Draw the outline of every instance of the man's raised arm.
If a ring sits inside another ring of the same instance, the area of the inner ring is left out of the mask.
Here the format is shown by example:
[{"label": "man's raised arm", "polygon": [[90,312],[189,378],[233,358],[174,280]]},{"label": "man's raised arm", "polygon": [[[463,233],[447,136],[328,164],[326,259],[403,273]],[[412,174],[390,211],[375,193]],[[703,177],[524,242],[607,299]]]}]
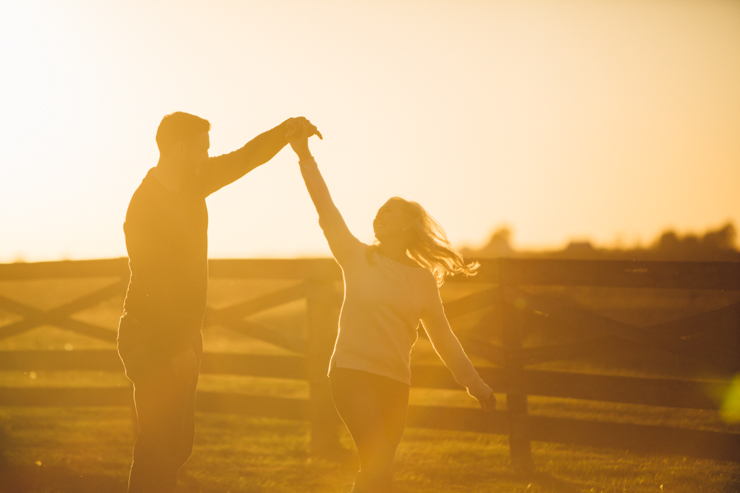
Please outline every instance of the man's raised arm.
[{"label": "man's raised arm", "polygon": [[210,158],[201,171],[201,178],[206,196],[235,181],[257,167],[269,161],[287,144],[286,134],[293,119],[289,119],[277,126],[257,136],[241,148],[230,153]]}]

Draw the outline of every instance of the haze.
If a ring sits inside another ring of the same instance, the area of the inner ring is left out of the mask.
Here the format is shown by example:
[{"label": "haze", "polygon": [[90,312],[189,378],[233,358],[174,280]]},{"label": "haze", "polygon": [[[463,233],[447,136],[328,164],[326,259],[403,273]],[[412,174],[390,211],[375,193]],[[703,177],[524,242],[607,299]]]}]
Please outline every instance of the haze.
[{"label": "haze", "polygon": [[[58,1],[4,2],[0,19],[0,133],[3,143],[0,188],[0,261],[125,256],[122,224],[130,196],[159,155],[153,138],[161,116],[180,109],[211,120],[211,155],[229,152],[290,116],[305,115],[322,130],[326,140],[312,142],[314,154],[350,228],[363,241],[372,241],[371,221],[378,207],[393,194],[418,201],[444,225],[454,245],[481,245],[499,224],[513,227],[515,244],[530,248],[557,247],[576,237],[602,244],[646,242],[668,227],[683,231],[700,231],[729,221],[740,222],[740,1],[436,1],[308,2]],[[211,257],[329,255],[293,155],[287,148],[268,164],[209,198]]]}]

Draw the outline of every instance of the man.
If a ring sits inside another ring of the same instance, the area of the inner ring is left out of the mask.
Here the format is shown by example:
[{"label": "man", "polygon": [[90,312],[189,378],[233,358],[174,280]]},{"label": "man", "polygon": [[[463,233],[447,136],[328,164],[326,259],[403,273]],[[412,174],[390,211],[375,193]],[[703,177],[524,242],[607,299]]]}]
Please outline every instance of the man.
[{"label": "man", "polygon": [[176,112],[164,117],[157,131],[156,139],[160,154],[157,166],[150,169],[131,199],[124,224],[124,229],[131,275],[118,332],[118,350],[128,377],[133,383],[139,433],[134,448],[129,480],[129,492],[172,492],[176,486],[178,469],[186,462],[192,451],[194,435],[195,393],[202,350],[201,326],[205,311],[208,276],[207,255],[207,237],[208,217],[205,198],[270,160],[287,144],[286,138],[297,130],[319,133],[305,118],[293,118],[258,136],[236,152],[212,158],[208,157],[210,122],[191,114]]}]

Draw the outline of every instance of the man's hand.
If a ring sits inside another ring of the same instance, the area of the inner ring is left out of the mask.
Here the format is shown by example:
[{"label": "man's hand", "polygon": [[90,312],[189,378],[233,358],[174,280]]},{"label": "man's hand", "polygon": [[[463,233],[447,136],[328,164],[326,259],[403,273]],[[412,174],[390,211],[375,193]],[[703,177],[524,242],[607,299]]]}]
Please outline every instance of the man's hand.
[{"label": "man's hand", "polygon": [[318,130],[317,127],[304,117],[297,117],[286,120],[286,140],[290,141],[293,138],[301,136],[305,133],[305,138],[307,139],[316,134],[320,139],[324,139],[322,135]]},{"label": "man's hand", "polygon": [[292,118],[286,121],[286,132],[285,137],[300,159],[307,159],[312,157],[308,145],[308,140],[311,136],[316,135],[322,140],[323,137],[317,128],[307,119],[303,117]]}]

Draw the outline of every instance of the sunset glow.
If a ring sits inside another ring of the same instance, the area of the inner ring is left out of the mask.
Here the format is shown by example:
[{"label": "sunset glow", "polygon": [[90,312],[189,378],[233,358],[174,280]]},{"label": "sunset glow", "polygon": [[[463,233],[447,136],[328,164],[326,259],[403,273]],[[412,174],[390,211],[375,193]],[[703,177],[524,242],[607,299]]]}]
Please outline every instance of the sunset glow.
[{"label": "sunset glow", "polygon": [[[396,195],[420,202],[444,226],[455,246],[484,244],[493,228],[505,224],[513,228],[515,244],[525,247],[560,247],[573,237],[603,244],[647,242],[665,228],[697,232],[731,221],[740,226],[740,5],[730,1],[659,1],[341,2],[131,1],[62,1],[4,2],[0,25],[0,128],[4,144],[0,190],[0,262],[126,256],[122,225],[129,198],[158,156],[154,135],[163,115],[182,109],[211,121],[211,156],[229,152],[290,116],[305,115],[321,129],[325,139],[311,144],[336,202],[356,237],[372,241],[372,217],[387,198]],[[211,257],[329,255],[292,152],[284,150],[272,161],[209,199]]]}]

